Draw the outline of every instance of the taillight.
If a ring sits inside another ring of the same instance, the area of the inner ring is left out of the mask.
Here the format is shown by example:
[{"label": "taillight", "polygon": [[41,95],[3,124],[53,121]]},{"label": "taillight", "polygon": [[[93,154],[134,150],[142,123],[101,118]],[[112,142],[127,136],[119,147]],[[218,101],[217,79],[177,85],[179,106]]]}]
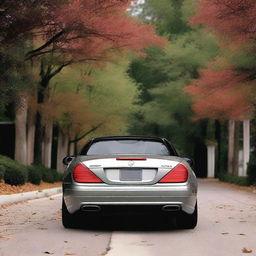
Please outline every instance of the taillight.
[{"label": "taillight", "polygon": [[179,164],[162,178],[159,182],[162,183],[175,183],[186,182],[188,178],[188,171],[186,167],[184,166],[185,165]]},{"label": "taillight", "polygon": [[73,170],[73,177],[75,182],[84,183],[102,183],[102,180],[93,173],[90,169],[85,166],[81,164],[78,164]]}]

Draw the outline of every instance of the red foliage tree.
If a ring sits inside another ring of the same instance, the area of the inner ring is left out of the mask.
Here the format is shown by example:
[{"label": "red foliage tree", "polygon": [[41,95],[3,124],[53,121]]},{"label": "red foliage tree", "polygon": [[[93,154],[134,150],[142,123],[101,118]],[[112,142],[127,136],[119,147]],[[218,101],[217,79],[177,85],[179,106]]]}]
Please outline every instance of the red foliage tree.
[{"label": "red foliage tree", "polygon": [[[48,55],[51,61],[42,59],[40,75],[41,76],[40,87],[38,95],[38,104],[44,103],[45,92],[51,79],[60,72],[65,67],[74,63],[92,61],[101,63],[109,60],[123,52],[129,50],[134,50],[139,53],[146,47],[153,45],[161,46],[165,44],[166,40],[156,35],[152,26],[144,25],[139,21],[127,16],[126,11],[131,2],[130,0],[76,0],[68,1],[58,0],[53,7],[50,3],[46,1],[44,6],[40,8],[40,1],[34,1],[36,5],[34,12],[30,10],[33,17],[37,9],[43,10],[39,16],[40,22],[36,21],[25,34],[29,37],[29,32],[33,38],[39,38],[43,43],[35,49],[27,53],[27,59]],[[43,135],[43,130],[40,112],[37,112],[35,152],[36,162],[41,163],[41,143]],[[30,13],[27,7],[21,10],[26,10],[28,14]]]},{"label": "red foliage tree", "polygon": [[[252,112],[255,99],[253,89],[252,81],[255,80],[255,65],[242,67],[242,65],[236,66],[236,63],[222,68],[217,61],[209,65],[207,70],[201,70],[199,79],[194,81],[186,90],[193,95],[194,103],[193,107],[196,113],[197,118],[230,119],[242,119]],[[250,55],[254,53],[256,48],[255,42],[256,36],[256,2],[253,0],[202,0],[198,2],[198,7],[196,15],[191,18],[191,23],[195,25],[203,25],[215,33],[221,40],[220,47],[226,50],[234,50],[234,47]]]},{"label": "red foliage tree", "polygon": [[131,0],[74,0],[70,1],[64,0],[57,0],[53,1],[47,0],[32,0],[20,1],[11,0],[0,2],[0,43],[4,44],[17,43],[17,40],[36,39],[38,38],[43,41],[42,45],[28,53],[28,58],[56,51],[69,56],[77,58],[81,61],[86,60],[93,60],[98,57],[105,57],[109,51],[132,49],[138,51],[152,44],[157,45],[161,45],[165,44],[165,40],[155,35],[153,26],[145,25],[126,15],[126,10],[131,3]]},{"label": "red foliage tree", "polygon": [[[163,46],[166,42],[164,39],[156,35],[152,26],[144,25],[139,21],[127,16],[126,11],[132,0],[39,0],[23,0],[19,1],[11,0],[6,1],[0,1],[0,47],[25,41],[33,46],[32,41],[38,46],[26,54],[26,59],[36,58],[40,60],[40,87],[38,91],[38,104],[44,104],[46,92],[51,79],[60,72],[65,67],[74,63],[91,61],[100,63],[106,61],[112,60],[112,57],[128,50],[134,50],[139,53],[146,47],[153,45]],[[35,147],[37,162],[41,163],[41,155],[43,131],[41,120],[41,115],[38,111],[36,125],[36,140]],[[47,56],[47,58],[42,58],[42,56]]]},{"label": "red foliage tree", "polygon": [[256,1],[252,0],[203,0],[199,1],[197,14],[191,19],[191,24],[202,24],[208,26],[231,43],[239,44],[243,42],[251,41],[251,42],[255,43],[256,35]]},{"label": "red foliage tree", "polygon": [[218,119],[228,119],[241,120],[247,117],[247,115],[253,111],[253,105],[250,103],[253,102],[252,95],[252,86],[250,82],[246,83],[244,81],[248,74],[239,74],[231,67],[224,69],[215,69],[215,63],[211,63],[208,68],[200,71],[200,79],[194,80],[191,85],[185,88],[186,91],[192,95],[194,101],[193,105],[193,109],[196,114],[195,119],[205,118]]}]

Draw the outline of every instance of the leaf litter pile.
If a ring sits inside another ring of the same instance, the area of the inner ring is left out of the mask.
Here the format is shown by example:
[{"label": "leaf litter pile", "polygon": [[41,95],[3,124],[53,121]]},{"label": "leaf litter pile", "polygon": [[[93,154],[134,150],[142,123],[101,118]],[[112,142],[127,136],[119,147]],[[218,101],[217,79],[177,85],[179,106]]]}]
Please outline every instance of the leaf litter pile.
[{"label": "leaf litter pile", "polygon": [[34,185],[30,183],[25,183],[24,185],[18,186],[10,185],[0,181],[0,195],[14,194],[19,193],[33,191],[39,190],[40,191],[44,189],[52,188],[61,186],[61,182],[51,183],[41,182],[41,184],[39,185]]}]

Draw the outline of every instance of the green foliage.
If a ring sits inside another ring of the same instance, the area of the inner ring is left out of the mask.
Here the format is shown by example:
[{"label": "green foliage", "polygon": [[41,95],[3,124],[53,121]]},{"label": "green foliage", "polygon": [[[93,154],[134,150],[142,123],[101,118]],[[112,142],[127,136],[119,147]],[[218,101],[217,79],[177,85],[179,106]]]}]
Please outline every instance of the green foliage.
[{"label": "green foliage", "polygon": [[4,177],[4,174],[6,169],[5,166],[1,165],[0,166],[0,179],[1,181]]},{"label": "green foliage", "polygon": [[[157,26],[157,32],[161,35],[167,35],[170,39],[172,35],[176,35],[181,34],[192,29],[187,23],[187,21],[185,17],[189,17],[191,14],[191,10],[193,10],[193,3],[189,3],[192,1],[170,0],[163,0],[159,1],[151,0],[145,0],[145,3],[141,7],[143,8],[141,14],[140,12],[140,17],[148,22]],[[187,10],[190,9],[190,12]]]},{"label": "green foliage", "polygon": [[22,170],[15,168],[10,167],[8,168],[7,168],[4,175],[4,179],[5,183],[12,185],[16,185],[15,186],[19,185],[23,185],[27,180],[27,170],[22,171]]},{"label": "green foliage", "polygon": [[247,176],[247,181],[249,185],[256,185],[256,159],[255,152],[252,154],[251,154],[249,162],[247,166],[247,172],[248,178]]},{"label": "green foliage", "polygon": [[170,140],[176,147],[180,155],[187,156],[195,159],[195,163],[200,163],[196,167],[199,172],[203,174],[205,169],[205,158],[206,151],[205,142],[207,135],[207,120],[203,120],[195,122],[193,119],[193,112],[191,108],[192,103],[190,95],[184,92],[184,88],[191,83],[192,80],[198,78],[199,74],[198,70],[204,67],[206,63],[214,58],[218,53],[218,47],[214,37],[200,28],[195,28],[190,26],[189,21],[190,17],[195,13],[196,0],[165,0],[161,1],[145,0],[145,4],[141,5],[142,10],[140,16],[147,22],[156,25],[158,33],[165,36],[171,40],[165,49],[160,49],[153,46],[145,51],[146,55],[144,58],[137,58],[131,64],[128,73],[135,81],[140,92],[137,108],[130,122],[129,131],[132,134],[141,134],[163,136]]},{"label": "green foliage", "polygon": [[201,123],[192,121],[193,113],[191,109],[191,101],[189,96],[183,90],[185,86],[189,84],[190,80],[198,77],[198,69],[202,67],[206,62],[217,54],[217,47],[211,35],[206,35],[199,31],[190,31],[178,37],[169,44],[164,50],[155,48],[151,48],[146,51],[147,55],[145,58],[137,59],[130,64],[129,75],[137,82],[140,93],[138,110],[130,124],[130,133],[135,134],[144,134],[165,136],[171,140],[182,154],[194,157],[194,146],[199,139],[204,143],[204,135]]},{"label": "green foliage", "polygon": [[41,180],[45,182],[52,183],[56,182],[61,180],[62,176],[62,174],[60,174],[56,171],[58,170],[46,168],[40,165],[31,165],[33,166],[29,166],[29,182],[31,182],[33,184],[39,185],[41,181]]},{"label": "green foliage", "polygon": [[242,186],[246,186],[248,185],[247,180],[247,178],[245,177],[241,177],[233,175],[226,173],[220,173],[219,176],[219,180],[226,182],[231,183],[237,184]]},{"label": "green foliage", "polygon": [[29,166],[25,166],[5,156],[0,155],[0,179],[1,181],[1,177],[5,179],[4,180],[7,184],[14,185],[21,185],[28,181],[29,182],[36,185],[39,185],[41,181],[42,180],[49,183],[53,183],[62,180],[62,174],[58,173],[55,169],[49,169],[42,166],[33,165]]},{"label": "green foliage", "polygon": [[[56,85],[55,96],[57,99],[61,93],[66,100],[58,100],[58,104],[54,104],[54,111],[58,111],[57,123],[63,128],[67,128],[79,135],[84,134],[93,127],[101,125],[95,132],[93,136],[124,133],[129,116],[134,109],[134,103],[138,92],[133,81],[126,72],[128,65],[128,60],[125,59],[117,63],[109,63],[104,66],[104,69],[97,69],[90,65],[82,64],[64,69],[62,73],[53,80]],[[74,100],[67,104],[68,100],[72,95]],[[72,104],[75,100],[76,104]]]},{"label": "green foliage", "polygon": [[0,81],[0,95],[1,99],[0,104],[0,112],[4,111],[7,104],[14,101],[18,92],[30,89],[29,88],[29,85],[33,84],[33,75],[34,77],[33,71],[30,66],[27,65],[27,63],[24,63],[24,54],[29,48],[22,45],[17,45],[17,46],[2,48],[0,50],[0,68],[1,72]]},{"label": "green foliage", "polygon": [[38,185],[41,183],[42,177],[42,172],[41,168],[43,167],[39,167],[35,165],[31,165],[33,166],[28,166],[28,181],[33,184]]},{"label": "green foliage", "polygon": [[41,168],[42,176],[42,180],[45,182],[52,183],[56,182],[60,180],[60,176],[58,172],[56,171],[58,170],[52,169],[41,167],[40,170]]},{"label": "green foliage", "polygon": [[5,167],[4,180],[7,184],[16,185],[20,185],[24,184],[27,180],[28,176],[28,172],[27,168],[23,165],[7,157],[0,155],[0,165],[4,166]]}]

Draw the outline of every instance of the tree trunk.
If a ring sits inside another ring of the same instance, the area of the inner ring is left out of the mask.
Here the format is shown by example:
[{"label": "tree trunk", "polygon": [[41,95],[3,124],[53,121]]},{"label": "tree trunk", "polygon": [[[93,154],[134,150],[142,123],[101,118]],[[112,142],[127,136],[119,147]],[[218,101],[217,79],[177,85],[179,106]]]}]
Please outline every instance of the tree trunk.
[{"label": "tree trunk", "polygon": [[27,134],[27,164],[29,165],[33,163],[34,157],[34,151],[35,133],[35,127],[36,113],[34,110],[30,110],[29,108],[28,113],[28,117]]},{"label": "tree trunk", "polygon": [[233,169],[234,155],[234,146],[235,128],[235,121],[233,120],[229,120],[228,127],[228,173],[231,174],[233,173]]},{"label": "tree trunk", "polygon": [[[47,64],[42,60],[41,59],[40,74],[41,79],[40,81],[38,91],[38,103],[39,105],[43,103],[48,99],[49,95],[49,85],[52,78],[62,71],[63,68],[71,64],[72,62],[73,61],[69,61],[60,65],[55,66],[51,64]],[[42,143],[44,134],[44,130],[45,128],[43,125],[42,118],[42,114],[38,110],[36,117],[36,123],[35,140],[34,161],[34,162],[38,164],[42,164],[42,159],[43,161],[42,155],[43,151],[42,150]]]},{"label": "tree trunk", "polygon": [[35,139],[34,156],[34,163],[37,164],[41,165],[42,163],[42,143],[43,139],[44,129],[42,122],[42,117],[40,113],[38,112],[37,111],[36,118],[35,135]]},{"label": "tree trunk", "polygon": [[69,148],[68,156],[69,155],[75,155],[75,143],[70,143]]},{"label": "tree trunk", "polygon": [[58,136],[57,154],[57,169],[59,172],[63,172],[65,168],[62,162],[63,158],[67,155],[69,139],[67,135],[66,137],[60,130]]},{"label": "tree trunk", "polygon": [[21,163],[26,165],[27,163],[27,138],[26,134],[27,114],[27,99],[26,95],[22,94],[20,94],[16,102],[15,107],[15,160]]},{"label": "tree trunk", "polygon": [[43,165],[48,168],[51,168],[51,162],[52,144],[53,128],[53,124],[52,120],[47,120],[46,123],[45,127],[44,142],[44,148],[43,157],[44,157],[43,161]]}]

